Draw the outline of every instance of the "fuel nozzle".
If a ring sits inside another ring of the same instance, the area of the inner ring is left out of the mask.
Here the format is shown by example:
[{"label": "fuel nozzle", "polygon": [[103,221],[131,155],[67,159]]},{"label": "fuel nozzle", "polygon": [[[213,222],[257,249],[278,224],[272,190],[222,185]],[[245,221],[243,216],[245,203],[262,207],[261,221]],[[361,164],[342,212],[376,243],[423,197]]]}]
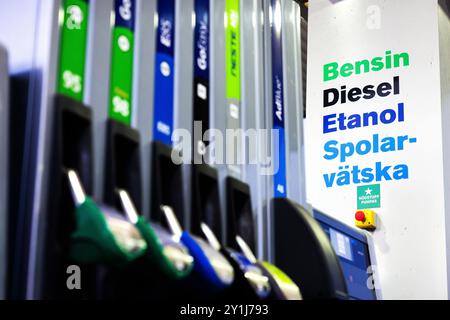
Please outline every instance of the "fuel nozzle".
[{"label": "fuel nozzle", "polygon": [[102,204],[98,204],[90,197],[86,195],[77,173],[73,170],[68,170],[67,174],[70,188],[75,207],[76,226],[74,231],[71,236],[71,250],[70,255],[77,262],[86,264],[95,263],[108,263],[122,265],[132,261],[143,255],[147,248],[147,244],[137,228],[122,214],[113,208]]}]

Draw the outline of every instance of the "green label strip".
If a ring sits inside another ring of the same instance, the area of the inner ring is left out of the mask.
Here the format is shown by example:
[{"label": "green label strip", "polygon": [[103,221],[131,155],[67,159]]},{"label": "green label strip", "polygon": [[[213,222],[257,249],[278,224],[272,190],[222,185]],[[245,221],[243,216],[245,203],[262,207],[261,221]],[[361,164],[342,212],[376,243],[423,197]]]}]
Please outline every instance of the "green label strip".
[{"label": "green label strip", "polygon": [[122,27],[115,27],[113,30],[112,57],[111,68],[110,95],[110,101],[109,114],[110,118],[114,119],[128,125],[131,125],[132,107],[132,88],[133,66],[134,36],[133,32],[129,29]]},{"label": "green label strip", "polygon": [[[236,130],[241,128],[241,84],[240,61],[240,11],[239,0],[226,0],[226,89],[227,111],[227,120],[226,125],[227,129],[232,129]],[[228,164],[229,173],[237,178],[241,178],[242,173],[239,164],[242,159],[238,159],[242,156],[242,142],[239,138],[236,144],[232,141],[226,143],[232,143],[227,145],[227,151],[234,155],[233,163]]]},{"label": "green label strip", "polygon": [[227,78],[226,85],[226,93],[228,99],[240,100],[241,96],[240,79],[240,15],[239,0],[226,0],[226,68],[227,70],[226,74]]},{"label": "green label strip", "polygon": [[60,58],[59,63],[59,71],[57,81],[57,89],[58,93],[65,95],[81,102],[83,101],[85,70],[86,48],[89,12],[89,6],[87,2],[83,0],[63,0],[63,19],[61,23]]}]

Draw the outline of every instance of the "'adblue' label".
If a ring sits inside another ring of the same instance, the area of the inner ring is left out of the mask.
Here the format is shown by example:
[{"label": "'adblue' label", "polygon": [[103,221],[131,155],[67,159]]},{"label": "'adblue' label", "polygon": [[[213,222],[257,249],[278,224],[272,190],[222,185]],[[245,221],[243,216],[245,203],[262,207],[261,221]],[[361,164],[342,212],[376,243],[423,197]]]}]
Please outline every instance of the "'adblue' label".
[{"label": "'adblue' label", "polygon": [[272,102],[273,124],[273,129],[278,130],[279,134],[279,138],[278,141],[273,141],[274,145],[274,152],[279,156],[274,158],[278,160],[278,170],[274,176],[274,197],[286,197],[287,193],[286,186],[286,157],[285,134],[285,120],[283,72],[282,24],[281,1],[279,0],[271,0],[271,29],[272,73]]}]

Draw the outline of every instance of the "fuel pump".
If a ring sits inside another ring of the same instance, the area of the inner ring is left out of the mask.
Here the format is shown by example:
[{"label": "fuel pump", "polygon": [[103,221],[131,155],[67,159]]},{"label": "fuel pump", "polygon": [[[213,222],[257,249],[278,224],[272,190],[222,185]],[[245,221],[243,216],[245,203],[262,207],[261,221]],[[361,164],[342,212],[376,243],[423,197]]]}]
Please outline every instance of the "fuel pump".
[{"label": "fuel pump", "polygon": [[163,229],[159,224],[149,224],[143,216],[137,214],[142,212],[142,182],[140,144],[140,134],[135,124],[137,119],[132,115],[140,110],[134,105],[133,90],[135,50],[136,7],[137,1],[116,0],[114,4],[114,26],[112,32],[112,49],[109,104],[109,117],[107,127],[106,145],[104,199],[107,204],[128,213],[128,221],[134,225],[147,244],[146,254],[124,268],[114,270],[108,279],[110,283],[106,294],[114,298],[123,297],[151,298],[156,295],[156,288],[165,281],[175,281],[185,277],[191,272],[193,260],[186,248],[181,242],[180,237],[173,234],[174,230]]},{"label": "fuel pump", "polygon": [[[50,185],[53,191],[49,193],[48,204],[47,230],[45,234],[45,249],[44,254],[46,265],[41,296],[48,298],[70,299],[75,298],[101,298],[109,295],[103,282],[103,276],[111,265],[124,265],[135,260],[144,254],[147,246],[138,229],[111,206],[96,203],[87,194],[92,194],[93,171],[92,132],[92,115],[91,108],[83,104],[85,87],[85,70],[89,9],[89,2],[80,0],[67,0],[62,2],[63,15],[61,23],[61,39],[59,49],[59,64],[57,76],[57,93],[54,100],[54,119],[51,157]],[[70,290],[66,280],[67,270],[71,266],[75,266],[84,271],[80,290]]]},{"label": "fuel pump", "polygon": [[[194,234],[207,239],[214,235],[222,244],[226,244],[224,240],[222,208],[220,202],[220,175],[217,168],[211,165],[214,161],[213,156],[216,147],[220,149],[220,145],[213,142],[216,138],[210,131],[210,124],[215,122],[216,110],[222,110],[216,99],[221,96],[225,78],[220,76],[225,75],[225,49],[223,45],[222,34],[225,39],[223,19],[225,13],[225,22],[228,26],[232,21],[234,30],[239,29],[238,16],[239,12],[234,9],[237,3],[230,3],[223,1],[196,0],[195,4],[194,53],[193,117],[193,126],[192,207],[191,229]],[[246,256],[217,242],[216,246],[234,268],[235,278],[230,288],[226,289],[221,297],[230,297],[234,299],[258,299],[265,296],[270,289],[267,278],[259,273]],[[229,33],[230,40],[236,45],[238,35]]]},{"label": "fuel pump", "polygon": [[[232,1],[228,0],[226,17],[229,19],[226,24],[226,113],[226,131],[236,130],[237,141],[229,141],[227,136],[226,146],[227,170],[228,175],[225,181],[226,207],[226,241],[227,247],[239,252],[247,258],[248,268],[252,269],[255,275],[260,275],[259,283],[255,281],[252,285],[257,288],[259,298],[270,299],[301,299],[300,291],[288,276],[280,270],[267,262],[259,263],[253,253],[256,247],[255,225],[250,187],[244,180],[246,171],[245,158],[245,135],[243,130],[246,126],[245,108],[252,108],[248,103],[253,100],[248,96],[257,95],[261,87],[244,84],[241,80],[241,65],[247,70],[247,64],[255,64],[254,68],[258,69],[257,60],[254,56],[250,59],[245,55],[252,53],[240,49],[246,44],[241,40],[241,29],[244,33],[249,33],[257,37],[258,31],[262,32],[262,24],[258,25],[255,20],[250,23],[241,23],[241,15],[254,17],[253,12],[262,12],[262,8],[256,3],[251,4],[240,1]],[[262,290],[265,286],[271,289],[263,294]],[[228,157],[229,152],[236,156],[234,160]],[[252,109],[256,111],[257,105]],[[256,143],[254,140],[248,143]],[[249,38],[255,41],[254,37]],[[230,159],[232,163],[227,163]]]},{"label": "fuel pump", "polygon": [[157,30],[156,45],[154,91],[153,135],[152,152],[152,195],[151,214],[154,221],[164,223],[163,217],[171,217],[167,220],[178,226],[179,234],[182,242],[188,249],[194,260],[194,267],[193,274],[178,289],[178,295],[190,295],[194,298],[207,298],[229,286],[233,281],[234,273],[232,268],[222,255],[218,252],[217,241],[212,237],[202,239],[181,229],[181,225],[188,226],[184,211],[183,166],[173,161],[173,155],[179,155],[179,151],[174,148],[172,139],[175,128],[180,123],[177,118],[181,117],[183,112],[181,107],[185,102],[177,99],[186,83],[179,83],[186,77],[188,68],[185,63],[181,62],[181,52],[176,52],[184,47],[183,33],[192,32],[190,28],[192,23],[191,16],[186,14],[186,9],[192,2],[169,0],[158,0],[157,5]]},{"label": "fuel pump", "polygon": [[104,191],[104,201],[110,205],[120,208],[120,200],[117,193],[117,189],[127,189],[139,212],[141,208],[141,169],[139,148],[140,136],[139,131],[132,127],[133,106],[133,72],[135,39],[136,1],[127,1],[115,0],[113,13],[114,23],[112,30],[111,56],[110,80],[108,110],[109,119],[107,123]]},{"label": "fuel pump", "polygon": [[[272,137],[272,151],[276,169],[272,178],[273,196],[271,203],[268,224],[270,238],[274,245],[269,248],[275,264],[287,272],[301,289],[304,299],[347,299],[347,291],[345,282],[338,260],[329,241],[318,223],[304,207],[288,197],[293,194],[297,201],[305,202],[294,187],[301,185],[302,181],[295,180],[293,184],[288,184],[287,176],[294,168],[294,177],[303,177],[295,173],[295,169],[298,165],[298,157],[292,157],[292,149],[301,154],[301,150],[296,145],[301,142],[292,139],[291,132],[295,130],[296,117],[303,114],[291,107],[301,105],[293,93],[299,93],[298,86],[292,86],[292,83],[300,83],[298,75],[302,73],[298,69],[299,52],[293,57],[288,54],[296,53],[295,48],[287,50],[288,46],[293,44],[300,48],[300,19],[298,6],[292,0],[264,0],[265,22],[266,86],[267,112],[272,115],[271,122],[268,126],[274,129],[277,134]],[[295,135],[301,134],[300,129]],[[303,172],[297,169],[297,173]],[[289,74],[294,70],[294,74]]]},{"label": "fuel pump", "polygon": [[42,272],[41,277],[46,280],[41,282],[36,278],[30,280],[43,285],[38,290],[38,294],[45,298],[88,298],[96,296],[95,289],[91,284],[95,276],[95,268],[84,265],[79,265],[85,274],[80,283],[86,290],[79,292],[70,292],[66,286],[66,268],[76,263],[70,255],[70,234],[75,229],[74,204],[70,194],[69,182],[66,171],[71,170],[76,172],[87,193],[91,193],[93,180],[92,173],[92,166],[93,156],[91,143],[92,139],[92,132],[91,128],[92,114],[90,107],[84,104],[86,47],[88,30],[89,2],[81,0],[66,0],[61,3],[64,15],[60,26],[59,57],[56,78],[56,94],[53,101],[54,108],[52,118],[53,125],[49,177],[52,192],[49,192],[46,200],[48,213],[45,218],[47,226],[44,236],[44,260],[47,266],[41,268]]}]

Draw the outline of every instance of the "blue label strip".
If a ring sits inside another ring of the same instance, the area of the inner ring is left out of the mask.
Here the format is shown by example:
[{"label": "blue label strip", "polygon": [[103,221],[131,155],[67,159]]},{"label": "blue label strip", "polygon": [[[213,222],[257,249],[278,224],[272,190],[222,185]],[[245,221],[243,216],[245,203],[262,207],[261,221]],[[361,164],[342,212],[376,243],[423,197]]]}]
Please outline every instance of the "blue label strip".
[{"label": "blue label strip", "polygon": [[174,112],[174,89],[175,53],[174,49],[175,43],[175,0],[158,0],[157,4],[158,20],[156,48],[154,88],[154,112],[153,135],[154,140],[168,145],[172,145],[171,137],[173,132]]},{"label": "blue label strip", "polygon": [[283,75],[282,27],[281,4],[281,0],[271,0],[271,5],[272,23],[271,27],[272,63],[272,101],[273,123],[273,129],[278,130],[279,134],[279,139],[273,141],[274,151],[274,157],[277,161],[274,167],[279,169],[274,175],[274,196],[277,198],[285,198],[287,194],[286,175],[286,157],[285,134],[284,90]]},{"label": "blue label strip", "polygon": [[193,155],[194,163],[200,163],[205,152],[206,143],[201,140],[203,136],[210,124],[209,119],[209,101],[210,60],[210,27],[209,0],[195,0],[195,16],[196,18],[194,32],[194,70],[193,93],[193,120],[198,121],[202,123],[202,136],[200,137],[193,137]]},{"label": "blue label strip", "polygon": [[194,76],[200,78],[204,80],[209,80],[210,77],[209,72],[209,49],[210,29],[209,6],[209,0],[195,0],[195,15],[196,19],[195,23],[194,48],[194,60],[195,58]]},{"label": "blue label strip", "polygon": [[135,24],[135,17],[134,12],[135,4],[135,0],[115,0],[115,27],[123,27],[130,30],[134,32]]}]

